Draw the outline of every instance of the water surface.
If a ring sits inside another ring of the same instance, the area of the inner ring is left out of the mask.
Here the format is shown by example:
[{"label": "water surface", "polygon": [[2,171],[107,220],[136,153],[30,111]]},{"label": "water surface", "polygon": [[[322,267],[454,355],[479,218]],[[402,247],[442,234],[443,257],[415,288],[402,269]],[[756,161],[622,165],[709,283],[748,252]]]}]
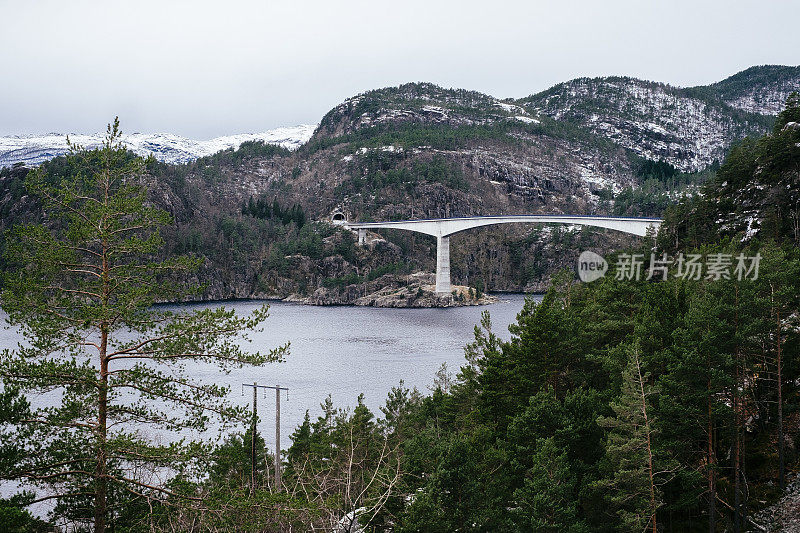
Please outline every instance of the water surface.
[{"label": "water surface", "polygon": [[[495,333],[506,339],[510,337],[507,326],[514,321],[524,302],[524,295],[502,294],[499,303],[487,306],[434,309],[392,309],[346,306],[320,307],[281,302],[270,302],[270,317],[264,322],[264,332],[251,333],[250,349],[263,351],[291,342],[290,352],[283,363],[272,363],[260,368],[235,369],[229,374],[224,374],[216,366],[205,363],[187,363],[187,373],[199,381],[230,385],[230,400],[239,405],[249,405],[252,400],[252,389],[242,387],[242,383],[278,384],[290,390],[281,397],[281,423],[282,447],[287,448],[291,434],[308,409],[313,420],[322,413],[319,404],[330,394],[335,407],[352,408],[362,392],[365,403],[377,416],[389,391],[403,380],[406,386],[426,393],[433,382],[434,375],[444,361],[454,374],[464,362],[464,346],[473,340],[473,329],[480,321],[481,311],[490,311]],[[275,392],[259,392],[260,431],[271,448],[274,444]],[[176,309],[225,306],[245,315],[266,302],[256,301],[234,301],[171,306]],[[0,330],[0,348],[14,348],[19,339],[14,330]],[[31,398],[35,406],[45,399]]]}]

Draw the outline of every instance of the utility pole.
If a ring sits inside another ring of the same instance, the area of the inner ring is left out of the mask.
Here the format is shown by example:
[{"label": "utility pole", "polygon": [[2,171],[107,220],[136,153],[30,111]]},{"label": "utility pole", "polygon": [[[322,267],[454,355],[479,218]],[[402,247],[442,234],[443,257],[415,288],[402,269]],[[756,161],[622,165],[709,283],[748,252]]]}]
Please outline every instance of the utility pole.
[{"label": "utility pole", "polygon": [[251,493],[253,495],[256,487],[256,468],[257,464],[256,447],[256,441],[257,409],[257,382],[253,382],[253,415],[251,433]]},{"label": "utility pole", "polygon": [[257,402],[256,397],[257,388],[268,389],[274,389],[276,393],[276,433],[275,468],[275,478],[276,490],[280,491],[282,487],[281,482],[281,458],[280,435],[280,391],[287,391],[287,396],[289,389],[278,385],[270,386],[259,385],[255,382],[252,384],[241,384],[245,386],[253,387],[253,425],[252,464],[251,481],[253,488],[255,485],[255,472],[256,468],[255,441],[256,411]]},{"label": "utility pole", "polygon": [[248,384],[242,384],[243,386],[248,386],[253,387],[253,412],[251,428],[251,482],[250,491],[252,495],[255,490],[256,482],[256,467],[257,463],[256,448],[256,436],[257,414],[257,395],[258,385],[256,381],[252,385]]},{"label": "utility pole", "polygon": [[280,454],[281,452],[280,439],[280,388],[277,384],[275,387],[276,399],[276,442],[275,465],[275,475],[276,489],[279,493],[282,487],[281,482],[281,459]]}]

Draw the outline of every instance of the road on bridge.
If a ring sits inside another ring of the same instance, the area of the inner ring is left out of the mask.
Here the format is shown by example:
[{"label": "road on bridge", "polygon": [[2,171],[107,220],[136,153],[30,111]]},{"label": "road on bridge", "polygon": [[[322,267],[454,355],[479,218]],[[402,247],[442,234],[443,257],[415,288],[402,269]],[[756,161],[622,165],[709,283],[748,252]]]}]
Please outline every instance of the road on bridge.
[{"label": "road on bridge", "polygon": [[396,229],[417,232],[437,237],[436,293],[447,294],[451,291],[450,270],[449,237],[454,234],[474,228],[492,225],[514,223],[560,224],[590,226],[615,230],[644,237],[650,231],[657,231],[663,220],[654,218],[608,217],[571,215],[520,215],[473,217],[379,222],[349,222],[342,213],[335,213],[332,218],[333,223],[358,232],[359,244],[364,244],[367,230],[382,229]]}]

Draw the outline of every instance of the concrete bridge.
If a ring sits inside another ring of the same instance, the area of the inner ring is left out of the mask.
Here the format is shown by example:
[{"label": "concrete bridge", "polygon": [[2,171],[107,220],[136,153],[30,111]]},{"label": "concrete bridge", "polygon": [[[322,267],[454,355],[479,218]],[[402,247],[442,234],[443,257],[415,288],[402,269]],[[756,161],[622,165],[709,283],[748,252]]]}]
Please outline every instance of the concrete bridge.
[{"label": "concrete bridge", "polygon": [[447,293],[451,292],[450,268],[449,237],[454,234],[474,228],[492,225],[514,223],[559,224],[589,226],[615,230],[644,237],[649,228],[658,229],[663,220],[652,218],[602,217],[594,216],[556,215],[521,215],[474,217],[358,223],[347,221],[343,213],[335,213],[332,218],[332,223],[358,231],[359,244],[364,244],[367,230],[384,229],[396,229],[416,232],[434,236],[437,242],[436,293]]}]

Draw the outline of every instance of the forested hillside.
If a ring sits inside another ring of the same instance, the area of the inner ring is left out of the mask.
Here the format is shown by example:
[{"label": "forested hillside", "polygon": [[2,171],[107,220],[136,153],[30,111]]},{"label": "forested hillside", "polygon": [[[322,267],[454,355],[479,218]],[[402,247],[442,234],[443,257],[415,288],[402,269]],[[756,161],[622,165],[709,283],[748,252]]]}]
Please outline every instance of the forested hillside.
[{"label": "forested hillside", "polygon": [[787,97],[793,92],[797,91],[798,80],[800,80],[800,67],[796,67],[773,65],[764,65],[749,68],[721,81],[708,86],[694,88],[704,91],[736,108],[753,113],[759,113],[765,115],[775,115],[783,110]]},{"label": "forested hillside", "polygon": [[[119,531],[162,531],[285,530],[436,532],[784,531],[797,526],[795,489],[784,508],[771,508],[800,470],[800,249],[794,224],[781,215],[796,207],[800,169],[800,103],[794,95],[770,134],[733,149],[698,197],[685,198],[669,209],[655,249],[650,241],[607,257],[616,269],[597,282],[579,284],[570,270],[557,275],[542,302],[527,301],[511,328],[512,340],[503,342],[492,329],[490,308],[466,348],[464,365],[456,372],[444,367],[437,373],[434,390],[425,395],[398,384],[379,413],[372,413],[359,399],[354,410],[339,410],[328,399],[297,428],[285,457],[284,494],[269,489],[270,456],[257,437],[256,476],[250,476],[252,434],[234,434],[196,465],[198,470],[173,478],[169,495],[153,492],[117,501],[111,521]],[[642,258],[641,277],[619,268],[634,256]],[[690,257],[703,258],[701,271],[687,272]],[[260,215],[269,211],[257,202],[245,208]],[[741,212],[739,199],[746,196],[753,201]],[[758,220],[744,228],[737,220]]]},{"label": "forested hillside", "polygon": [[666,217],[670,224],[662,236],[665,241],[688,242],[695,246],[720,236],[747,242],[753,240],[772,240],[800,245],[800,175],[797,170],[800,163],[800,97],[794,92],[787,100],[786,109],[778,115],[771,134],[757,139],[746,139],[732,148],[725,165],[717,172],[715,179],[709,181],[700,194],[667,210]]}]

